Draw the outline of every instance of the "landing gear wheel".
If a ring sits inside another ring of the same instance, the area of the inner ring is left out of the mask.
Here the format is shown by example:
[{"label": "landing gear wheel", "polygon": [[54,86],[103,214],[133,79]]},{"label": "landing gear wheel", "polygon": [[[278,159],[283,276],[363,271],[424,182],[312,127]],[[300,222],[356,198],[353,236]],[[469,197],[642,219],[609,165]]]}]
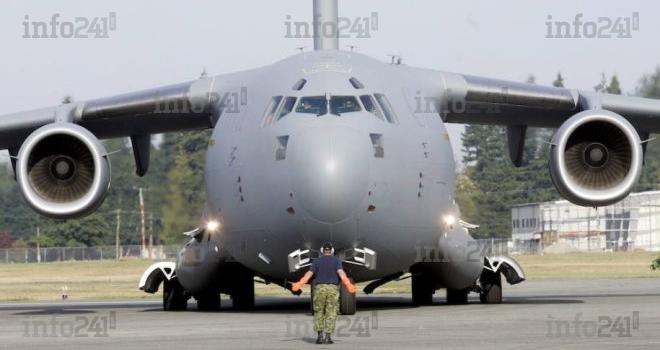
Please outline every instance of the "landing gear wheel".
[{"label": "landing gear wheel", "polygon": [[200,311],[216,311],[220,310],[221,306],[221,301],[219,292],[210,292],[194,296],[197,301],[197,309]]},{"label": "landing gear wheel", "polygon": [[490,272],[482,274],[480,281],[482,289],[480,295],[480,299],[481,303],[490,304],[500,304],[502,301],[501,273],[492,273]]},{"label": "landing gear wheel", "polygon": [[[339,301],[340,305],[340,313],[343,315],[354,315],[356,312],[356,294],[349,293],[345,286],[340,285],[340,296]],[[352,278],[350,283],[353,283]]]},{"label": "landing gear wheel", "polygon": [[184,290],[175,278],[174,280],[168,281],[167,280],[163,281],[163,311],[183,311],[187,309],[187,297]]},{"label": "landing gear wheel", "polygon": [[446,292],[446,296],[447,302],[450,305],[458,305],[467,304],[468,300],[468,297],[469,289],[463,289],[459,290],[455,289],[447,288]]},{"label": "landing gear wheel", "polygon": [[232,309],[238,311],[246,311],[254,309],[255,301],[255,293],[253,276],[250,274],[242,274],[237,277],[235,288],[231,296],[233,302]]},{"label": "landing gear wheel", "polygon": [[425,274],[417,274],[412,276],[412,301],[414,306],[432,305],[433,297],[435,290],[435,284],[429,276]]}]

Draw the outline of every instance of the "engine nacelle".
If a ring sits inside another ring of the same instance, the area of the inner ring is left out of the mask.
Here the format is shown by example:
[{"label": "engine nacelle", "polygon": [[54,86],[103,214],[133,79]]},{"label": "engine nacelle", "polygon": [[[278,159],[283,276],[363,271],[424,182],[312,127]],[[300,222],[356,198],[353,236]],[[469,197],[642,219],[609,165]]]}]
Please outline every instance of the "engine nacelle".
[{"label": "engine nacelle", "polygon": [[43,126],[32,133],[24,142],[19,151],[16,169],[17,180],[22,194],[29,206],[42,215],[53,218],[62,219],[83,217],[95,211],[105,199],[110,183],[110,166],[106,150],[93,134],[79,125],[68,123],[54,123]]},{"label": "engine nacelle", "polygon": [[643,152],[639,135],[633,126],[620,115],[606,110],[588,110],[576,114],[564,122],[553,137],[551,150],[550,169],[551,178],[557,190],[564,198],[577,205],[594,207],[610,205],[623,199],[629,194],[641,175],[643,160]]}]

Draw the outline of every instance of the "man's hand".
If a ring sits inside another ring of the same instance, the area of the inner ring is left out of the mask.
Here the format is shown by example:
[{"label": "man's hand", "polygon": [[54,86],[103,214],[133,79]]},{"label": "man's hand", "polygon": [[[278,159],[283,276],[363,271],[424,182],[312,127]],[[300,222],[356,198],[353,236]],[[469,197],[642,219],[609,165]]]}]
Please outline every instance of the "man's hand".
[{"label": "man's hand", "polygon": [[313,272],[309,271],[308,270],[298,282],[292,283],[292,285],[291,289],[293,292],[297,292],[301,290],[302,286],[309,282],[309,281],[313,275]]},{"label": "man's hand", "polygon": [[301,290],[301,289],[304,284],[305,283],[297,282],[295,283],[293,283],[291,289],[293,292],[297,292]]},{"label": "man's hand", "polygon": [[349,284],[345,285],[346,288],[349,293],[354,294],[356,293],[356,288],[354,284],[351,284],[349,281]]},{"label": "man's hand", "polygon": [[354,284],[350,281],[348,277],[343,270],[338,270],[337,272],[341,280],[341,281],[346,288],[349,293],[354,294],[356,293],[356,288]]}]

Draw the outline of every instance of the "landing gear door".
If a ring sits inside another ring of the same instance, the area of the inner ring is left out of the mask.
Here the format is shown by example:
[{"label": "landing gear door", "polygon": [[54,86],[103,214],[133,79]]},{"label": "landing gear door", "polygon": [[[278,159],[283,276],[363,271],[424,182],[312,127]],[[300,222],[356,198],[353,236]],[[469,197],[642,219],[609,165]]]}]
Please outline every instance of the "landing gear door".
[{"label": "landing gear door", "polygon": [[297,249],[288,255],[288,264],[289,272],[295,272],[304,267],[311,266],[310,249],[303,250]]}]

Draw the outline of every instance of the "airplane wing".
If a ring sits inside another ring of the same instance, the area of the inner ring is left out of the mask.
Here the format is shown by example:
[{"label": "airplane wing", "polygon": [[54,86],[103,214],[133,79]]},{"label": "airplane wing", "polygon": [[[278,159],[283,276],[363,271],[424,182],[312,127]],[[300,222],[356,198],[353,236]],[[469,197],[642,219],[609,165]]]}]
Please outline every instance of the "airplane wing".
[{"label": "airplane wing", "polygon": [[233,94],[245,94],[246,90],[241,88],[239,80],[218,76],[146,90],[109,97],[4,115],[0,115],[0,149],[16,149],[33,132],[39,127],[56,122],[75,123],[87,129],[100,139],[118,137],[153,134],[174,131],[210,128],[214,126],[220,111],[235,101],[231,98]]},{"label": "airplane wing", "polygon": [[443,121],[450,123],[479,124],[493,125],[557,128],[577,112],[590,109],[600,109],[612,111],[624,117],[641,132],[660,133],[660,100],[628,96],[598,93],[594,92],[493,79],[453,73],[434,71],[430,75],[427,70],[421,80],[428,82],[430,98],[445,104],[438,109]]},{"label": "airplane wing", "polygon": [[0,116],[0,149],[8,149],[19,187],[27,203],[40,214],[55,218],[74,218],[90,214],[103,202],[110,183],[110,167],[107,153],[99,139],[130,136],[136,165],[136,172],[140,177],[146,173],[149,163],[150,138],[153,133],[212,128],[224,113],[238,112],[247,102],[247,89],[243,79],[249,78],[249,72],[212,77],[136,92]]},{"label": "airplane wing", "polygon": [[423,91],[426,104],[420,106],[427,111],[430,103],[445,123],[500,125],[507,127],[509,154],[514,165],[522,166],[526,127],[558,128],[551,142],[550,174],[557,190],[563,197],[576,204],[586,206],[601,206],[617,202],[629,194],[641,174],[646,143],[650,133],[660,133],[660,100],[592,92],[522,83],[428,70],[422,70],[415,73]]}]

